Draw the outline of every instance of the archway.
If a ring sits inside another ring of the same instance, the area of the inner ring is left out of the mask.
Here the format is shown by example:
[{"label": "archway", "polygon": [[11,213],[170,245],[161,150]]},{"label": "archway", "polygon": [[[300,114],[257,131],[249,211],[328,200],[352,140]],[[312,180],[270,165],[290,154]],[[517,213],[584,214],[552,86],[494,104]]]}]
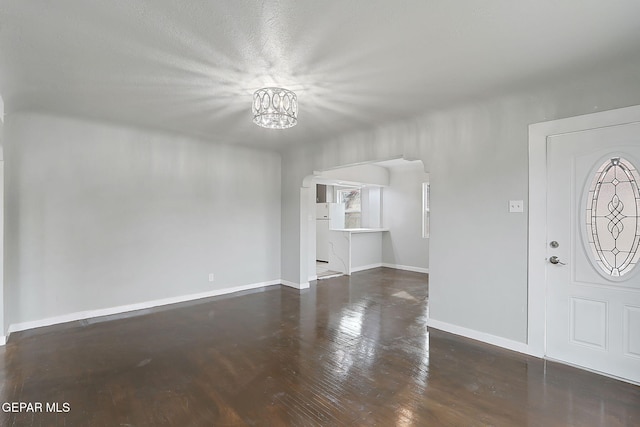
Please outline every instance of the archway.
[{"label": "archway", "polygon": [[[419,272],[428,273],[428,236],[424,236],[424,226],[423,183],[429,180],[424,164],[421,160],[404,159],[402,156],[348,165],[344,165],[314,172],[303,179],[300,191],[300,278],[312,281],[317,279],[316,266],[316,184],[320,183],[352,186],[360,186],[365,189],[380,188],[379,212],[372,222],[363,223],[365,228],[377,228],[385,231],[381,252],[387,257],[362,266],[354,265],[346,274],[363,269],[383,266]],[[397,200],[403,200],[399,207],[412,211],[408,216],[416,221],[402,221],[407,225],[388,233],[384,225],[389,223],[389,216],[394,212],[384,205],[383,193],[394,194],[394,190],[397,195]],[[410,192],[410,200],[404,201],[403,196],[389,181],[391,175],[401,177],[398,181],[401,185],[409,179],[414,180],[415,185]],[[388,177],[386,183],[376,172],[375,167],[386,172]],[[394,249],[399,249],[396,258],[392,253]],[[417,254],[414,258],[409,257],[409,252]],[[365,177],[358,178],[357,173],[364,174]],[[406,229],[413,227],[414,233]],[[428,222],[428,210],[425,216]],[[364,170],[367,166],[371,170]],[[395,240],[391,237],[393,233]]]}]

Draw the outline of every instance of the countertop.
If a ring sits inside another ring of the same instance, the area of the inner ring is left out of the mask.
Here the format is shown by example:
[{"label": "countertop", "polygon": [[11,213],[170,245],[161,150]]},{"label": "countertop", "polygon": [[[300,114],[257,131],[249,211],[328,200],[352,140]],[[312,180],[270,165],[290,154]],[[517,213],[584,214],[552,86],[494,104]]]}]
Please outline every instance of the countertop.
[{"label": "countertop", "polygon": [[365,233],[378,232],[382,232],[389,231],[389,229],[383,228],[352,228],[350,229],[330,229],[330,231],[350,232],[351,233]]}]

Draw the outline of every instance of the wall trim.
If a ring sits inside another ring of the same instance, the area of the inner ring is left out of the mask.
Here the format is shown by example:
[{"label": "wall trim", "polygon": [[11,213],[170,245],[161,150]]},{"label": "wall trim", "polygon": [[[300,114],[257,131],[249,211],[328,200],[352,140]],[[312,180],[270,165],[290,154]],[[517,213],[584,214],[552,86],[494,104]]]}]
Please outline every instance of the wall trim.
[{"label": "wall trim", "polygon": [[524,354],[536,356],[537,355],[531,353],[528,344],[512,340],[486,333],[467,328],[441,321],[430,318],[427,322],[427,325],[432,328],[486,343]]},{"label": "wall trim", "polygon": [[402,270],[415,272],[428,274],[429,273],[429,269],[427,268],[410,266],[386,263],[382,263],[382,267],[397,269]]},{"label": "wall trim", "polygon": [[280,280],[280,282],[279,283],[285,286],[300,290],[307,289],[310,287],[309,282],[302,283],[298,284],[293,282],[284,280]]},{"label": "wall trim", "polygon": [[7,337],[5,336],[0,336],[0,346],[2,346],[6,344]]},{"label": "wall trim", "polygon": [[308,279],[309,282],[314,281],[318,279],[318,276],[316,275],[312,275],[314,276],[309,276]]},{"label": "wall trim", "polygon": [[381,263],[373,263],[375,264],[371,264],[357,267],[352,267],[350,270],[351,273],[362,271],[370,269],[382,267],[384,265]]},{"label": "wall trim", "polygon": [[145,309],[216,296],[282,284],[282,280],[277,279],[269,281],[224,288],[200,293],[172,297],[132,304],[111,307],[107,308],[70,313],[58,316],[55,316],[33,321],[22,322],[10,325],[7,336],[3,337],[5,343],[11,333],[31,329],[63,323],[92,318],[100,317]]}]

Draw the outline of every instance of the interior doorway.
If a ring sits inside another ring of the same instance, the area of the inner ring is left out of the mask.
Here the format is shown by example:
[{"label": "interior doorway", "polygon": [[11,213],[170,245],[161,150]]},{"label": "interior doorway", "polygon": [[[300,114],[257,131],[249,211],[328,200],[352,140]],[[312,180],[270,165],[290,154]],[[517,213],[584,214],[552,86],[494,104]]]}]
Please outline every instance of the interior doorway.
[{"label": "interior doorway", "polygon": [[347,185],[342,181],[326,178],[316,178],[315,188],[316,192],[315,216],[316,222],[316,274],[317,280],[321,280],[339,276],[345,273],[329,262],[335,257],[334,243],[332,237],[333,231],[361,227],[360,217],[362,206],[361,201],[362,187],[355,185]]},{"label": "interior doorway", "polygon": [[428,186],[429,178],[422,162],[397,158],[389,160],[336,168],[318,172],[306,179],[307,197],[303,202],[306,206],[307,228],[306,245],[301,246],[301,261],[306,260],[309,282],[339,275],[349,275],[355,272],[378,267],[396,268],[428,274],[428,205],[424,200],[425,190]]}]

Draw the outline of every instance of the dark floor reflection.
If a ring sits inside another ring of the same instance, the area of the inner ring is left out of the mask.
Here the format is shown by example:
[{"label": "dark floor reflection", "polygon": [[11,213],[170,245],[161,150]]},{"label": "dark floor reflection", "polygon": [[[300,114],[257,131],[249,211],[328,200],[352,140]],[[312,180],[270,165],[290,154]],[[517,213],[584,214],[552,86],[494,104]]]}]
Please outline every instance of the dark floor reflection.
[{"label": "dark floor reflection", "polygon": [[134,426],[289,425],[403,426],[422,425],[497,425],[592,426],[640,425],[640,388],[597,375],[514,353],[426,328],[428,288],[426,275],[382,268],[322,281],[303,292],[283,287],[161,309],[142,316],[127,316],[106,322],[83,322],[15,335],[0,353],[0,401],[5,402],[69,402],[70,412],[15,413],[0,411],[0,425]]}]

